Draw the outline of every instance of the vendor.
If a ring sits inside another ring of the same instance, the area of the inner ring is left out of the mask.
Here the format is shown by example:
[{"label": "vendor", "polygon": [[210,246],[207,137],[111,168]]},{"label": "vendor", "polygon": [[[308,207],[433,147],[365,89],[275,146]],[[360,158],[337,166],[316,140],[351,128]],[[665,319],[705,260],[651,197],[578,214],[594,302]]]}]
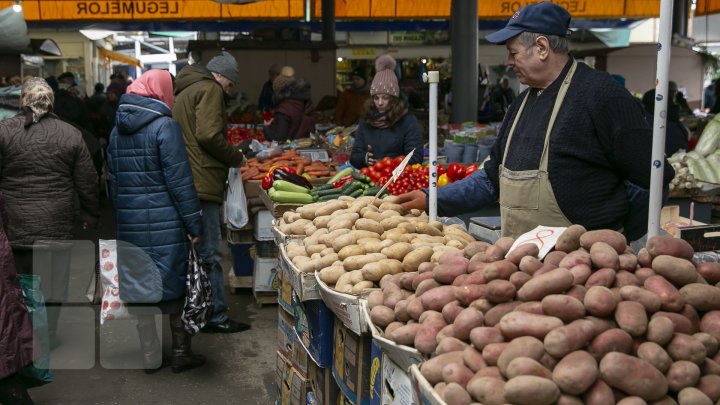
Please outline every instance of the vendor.
[{"label": "vendor", "polygon": [[[506,45],[509,53],[507,62],[521,82],[529,87],[510,106],[490,156],[483,169],[462,180],[440,188],[437,195],[438,215],[450,216],[472,211],[499,200],[503,236],[517,237],[539,225],[554,226],[582,225],[589,229],[623,230],[629,240],[635,240],[646,233],[651,167],[652,131],[645,119],[641,105],[606,72],[595,70],[575,61],[568,51],[570,14],[562,7],[550,2],[542,2],[529,5],[518,10],[504,28],[486,37],[489,42]],[[426,194],[422,191],[414,191],[397,197],[404,208],[426,209]],[[663,185],[668,185],[675,173],[665,161]]]},{"label": "vendor", "polygon": [[365,74],[362,68],[355,68],[350,75],[351,82],[351,86],[344,90],[339,97],[335,115],[335,121],[336,125],[347,127],[356,124],[360,118],[366,101],[370,98],[370,94]]},{"label": "vendor", "polygon": [[376,161],[388,156],[392,158],[401,155],[406,155],[416,149],[408,164],[422,163],[423,157],[423,143],[422,130],[415,116],[409,113],[406,104],[401,100],[397,77],[394,71],[397,62],[389,55],[383,55],[376,60],[376,73],[371,84],[370,91],[371,98],[365,103],[363,116],[357,129],[351,155],[350,162],[354,167],[359,168],[373,165]]},{"label": "vendor", "polygon": [[273,98],[274,106],[272,119],[264,122],[264,135],[267,140],[280,142],[309,137],[310,133],[315,130],[314,105],[311,100],[311,88],[309,83],[304,80],[297,80],[294,75],[294,68],[285,65],[273,81],[273,88],[274,94]]}]

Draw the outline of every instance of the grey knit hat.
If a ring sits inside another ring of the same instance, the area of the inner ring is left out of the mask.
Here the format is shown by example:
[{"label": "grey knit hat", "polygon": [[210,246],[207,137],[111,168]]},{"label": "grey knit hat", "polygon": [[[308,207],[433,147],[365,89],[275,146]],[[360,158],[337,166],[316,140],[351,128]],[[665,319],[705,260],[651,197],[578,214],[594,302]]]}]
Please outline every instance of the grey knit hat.
[{"label": "grey knit hat", "polygon": [[387,94],[392,96],[399,97],[399,89],[398,80],[394,70],[396,66],[396,61],[391,55],[382,55],[375,61],[376,73],[371,84],[370,91],[370,95],[381,94]]},{"label": "grey knit hat", "polygon": [[206,65],[207,69],[213,72],[220,74],[230,80],[235,85],[239,80],[239,71],[237,61],[231,54],[223,50],[222,53],[212,58]]}]

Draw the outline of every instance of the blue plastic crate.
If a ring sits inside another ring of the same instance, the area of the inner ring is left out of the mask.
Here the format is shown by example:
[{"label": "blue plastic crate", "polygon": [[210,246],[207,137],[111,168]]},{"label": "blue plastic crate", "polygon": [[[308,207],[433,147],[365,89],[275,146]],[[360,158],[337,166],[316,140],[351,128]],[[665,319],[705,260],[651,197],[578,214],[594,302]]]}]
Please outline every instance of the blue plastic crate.
[{"label": "blue plastic crate", "polygon": [[253,276],[254,261],[250,251],[254,243],[233,243],[227,242],[232,255],[233,268],[235,277],[249,276]]}]

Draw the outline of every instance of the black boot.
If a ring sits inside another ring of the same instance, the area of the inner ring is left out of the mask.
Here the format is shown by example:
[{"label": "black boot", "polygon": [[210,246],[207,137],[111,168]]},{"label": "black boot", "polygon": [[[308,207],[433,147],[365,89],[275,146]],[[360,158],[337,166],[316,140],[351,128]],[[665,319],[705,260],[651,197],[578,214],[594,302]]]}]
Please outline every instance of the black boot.
[{"label": "black boot", "polygon": [[0,404],[7,405],[33,405],[34,403],[28,394],[26,386],[18,376],[16,373],[10,376],[0,380]]},{"label": "black boot", "polygon": [[190,369],[202,366],[206,360],[204,356],[194,354],[191,349],[191,335],[186,332],[183,325],[180,314],[170,314],[170,323],[172,334],[172,352],[171,365],[174,373],[178,373]]},{"label": "black boot", "polygon": [[143,355],[143,366],[146,374],[152,374],[158,371],[164,366],[162,360],[162,347],[157,334],[154,316],[150,315],[151,316],[138,316],[138,321],[137,328],[141,347]]}]

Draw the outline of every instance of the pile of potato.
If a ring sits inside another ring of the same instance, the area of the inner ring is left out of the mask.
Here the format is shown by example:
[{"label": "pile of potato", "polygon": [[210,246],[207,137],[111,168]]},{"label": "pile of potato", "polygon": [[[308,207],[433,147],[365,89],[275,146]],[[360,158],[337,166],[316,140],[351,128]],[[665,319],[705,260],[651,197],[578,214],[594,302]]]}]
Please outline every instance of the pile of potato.
[{"label": "pile of potato", "polygon": [[384,329],[384,336],[400,344],[411,346],[432,358],[421,364],[421,372],[448,405],[545,404],[713,404],[720,400],[720,287],[720,263],[693,264],[693,248],[683,240],[656,236],[636,255],[630,251],[622,234],[608,230],[588,231],[574,224],[559,238],[556,248],[540,262],[537,245],[525,244],[507,253],[514,240],[503,237],[493,245],[474,241],[462,250],[445,251],[436,263],[421,263],[418,273],[400,273],[382,278],[380,289],[367,296],[372,323]]},{"label": "pile of potato", "polygon": [[302,272],[310,273],[318,271],[321,280],[339,292],[360,295],[365,288],[372,288],[386,275],[417,271],[421,263],[439,259],[440,255],[449,249],[458,250],[473,242],[474,238],[458,225],[448,226],[436,221],[430,223],[425,212],[415,210],[405,213],[401,206],[386,199],[341,197],[340,199],[298,207],[295,212],[286,212],[279,225],[281,232],[290,235],[307,235],[303,240],[288,243],[285,248],[289,260]]}]

